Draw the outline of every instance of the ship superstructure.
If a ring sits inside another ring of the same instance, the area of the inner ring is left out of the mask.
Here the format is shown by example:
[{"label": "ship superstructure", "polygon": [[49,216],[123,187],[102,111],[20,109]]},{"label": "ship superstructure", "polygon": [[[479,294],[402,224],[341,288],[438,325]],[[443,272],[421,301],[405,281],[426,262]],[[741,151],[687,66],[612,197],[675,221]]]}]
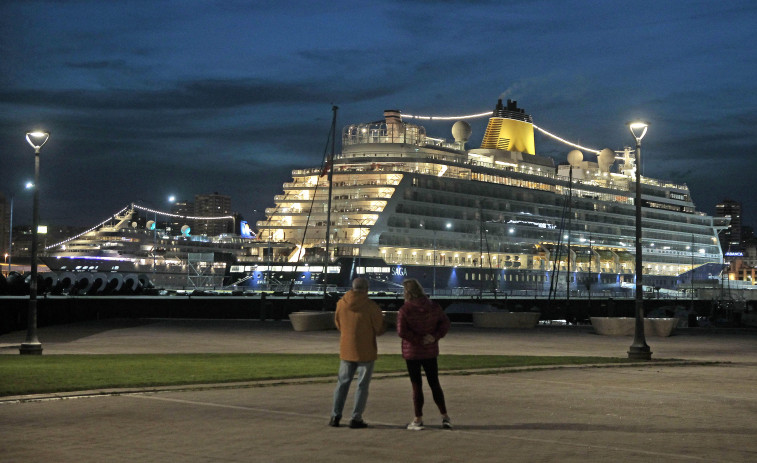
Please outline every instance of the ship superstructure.
[{"label": "ship superstructure", "polygon": [[[422,126],[403,121],[400,110],[386,110],[382,121],[344,126],[341,139],[342,149],[329,166],[292,171],[293,180],[283,185],[284,194],[274,197],[275,207],[266,210],[266,219],[258,222],[259,250],[248,261],[232,267],[232,273],[244,279],[249,286],[293,283],[303,287],[327,283],[346,285],[352,276],[364,275],[391,288],[408,276],[419,278],[426,287],[441,290],[474,288],[497,291],[532,289],[537,292],[558,287],[557,280],[562,281],[562,289],[621,288],[634,284],[635,261],[635,153],[630,147],[617,152],[606,148],[587,161],[579,150],[569,151],[566,164],[535,153],[533,121],[514,101],[499,101],[490,118],[480,149],[465,149],[472,130],[467,122],[459,121],[452,126],[453,141],[429,137]],[[645,286],[671,288],[692,278],[717,277],[723,262],[714,218],[696,210],[687,186],[642,176],[643,272]],[[329,178],[331,183],[331,211],[328,207]]]},{"label": "ship superstructure", "polygon": [[[115,285],[131,276],[133,280],[139,279],[145,284],[159,288],[185,289],[202,288],[222,288],[231,264],[245,261],[245,256],[249,254],[254,241],[235,234],[224,234],[213,236],[190,234],[190,226],[185,224],[173,230],[167,220],[161,228],[156,217],[163,213],[132,204],[113,215],[111,219],[78,236],[49,247],[41,258],[49,268],[60,275],[67,273],[72,283],[82,281],[82,285],[90,285],[98,279]],[[98,290],[102,292],[107,289],[104,284]],[[231,219],[231,217],[218,217],[218,219]],[[171,220],[179,220],[174,215]]]}]

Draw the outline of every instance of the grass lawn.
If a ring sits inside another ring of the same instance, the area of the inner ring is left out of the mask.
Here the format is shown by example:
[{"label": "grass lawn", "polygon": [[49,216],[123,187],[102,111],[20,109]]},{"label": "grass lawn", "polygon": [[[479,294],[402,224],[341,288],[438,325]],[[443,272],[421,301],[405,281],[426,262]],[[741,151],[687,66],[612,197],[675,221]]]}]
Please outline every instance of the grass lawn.
[{"label": "grass lawn", "polygon": [[[88,355],[0,356],[0,396],[112,388],[178,385],[280,379],[325,377],[336,376],[339,360],[337,354],[170,354],[164,355],[146,354],[142,355]],[[444,355],[439,357],[439,369],[459,371],[513,367],[600,363],[623,363],[629,361],[623,358],[585,357],[492,356],[484,355]],[[382,355],[376,363],[374,371],[378,373],[405,372],[405,364],[400,355]]]}]

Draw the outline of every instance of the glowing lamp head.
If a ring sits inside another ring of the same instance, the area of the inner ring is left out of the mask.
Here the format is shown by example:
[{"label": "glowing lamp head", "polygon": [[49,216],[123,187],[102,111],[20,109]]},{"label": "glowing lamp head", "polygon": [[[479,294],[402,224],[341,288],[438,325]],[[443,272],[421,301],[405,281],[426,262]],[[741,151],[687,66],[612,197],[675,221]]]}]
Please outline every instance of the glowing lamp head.
[{"label": "glowing lamp head", "polygon": [[35,149],[35,152],[39,152],[42,146],[46,143],[49,138],[49,133],[41,131],[34,131],[26,133],[26,139],[29,144]]},{"label": "glowing lamp head", "polygon": [[629,129],[636,140],[640,142],[645,135],[647,131],[649,124],[645,122],[639,121],[635,121],[628,124]]}]

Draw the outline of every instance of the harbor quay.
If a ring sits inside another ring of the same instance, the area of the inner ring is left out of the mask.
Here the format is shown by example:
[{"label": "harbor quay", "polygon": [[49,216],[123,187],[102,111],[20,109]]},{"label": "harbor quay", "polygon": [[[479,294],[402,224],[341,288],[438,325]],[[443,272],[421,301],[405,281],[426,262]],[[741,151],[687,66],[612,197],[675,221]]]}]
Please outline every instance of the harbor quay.
[{"label": "harbor quay", "polygon": [[[98,462],[103,461],[267,462],[314,461],[440,461],[583,462],[588,461],[749,462],[757,455],[755,410],[757,405],[756,333],[748,329],[710,327],[678,329],[671,337],[649,338],[653,361],[622,365],[519,369],[483,372],[446,372],[440,377],[455,430],[444,431],[432,401],[426,404],[423,431],[407,431],[404,426],[412,417],[411,389],[407,375],[375,375],[365,416],[369,428],[358,430],[327,427],[335,378],[79,392],[0,398],[0,447],[4,461]],[[152,318],[118,319],[114,318],[40,327],[39,336],[47,356],[66,354],[187,353],[338,353],[338,331],[295,332],[287,320],[260,320]],[[478,329],[467,323],[455,323],[441,343],[441,354],[593,356],[625,357],[631,336],[599,336],[588,326],[540,325],[533,329]],[[0,353],[16,356],[25,332],[15,331],[0,335]],[[400,354],[400,339],[390,331],[378,338],[379,355]]]},{"label": "harbor quay", "polygon": [[[110,318],[175,318],[285,320],[291,312],[333,310],[340,293],[286,296],[282,295],[214,295],[199,291],[180,295],[96,296],[44,295],[38,301],[38,325],[42,326]],[[435,297],[453,322],[471,322],[473,311],[536,312],[543,321],[561,320],[576,324],[588,324],[590,317],[634,317],[634,301],[632,297],[610,298],[567,298],[549,299],[545,297],[501,295],[497,298],[472,296],[460,297]],[[646,316],[676,316],[684,320],[686,326],[715,322],[722,325],[738,326],[741,321],[740,312],[716,305],[718,301],[675,298],[656,298],[644,300]],[[25,329],[29,296],[0,296],[0,334]],[[384,311],[396,311],[403,303],[399,294],[371,295]]]}]

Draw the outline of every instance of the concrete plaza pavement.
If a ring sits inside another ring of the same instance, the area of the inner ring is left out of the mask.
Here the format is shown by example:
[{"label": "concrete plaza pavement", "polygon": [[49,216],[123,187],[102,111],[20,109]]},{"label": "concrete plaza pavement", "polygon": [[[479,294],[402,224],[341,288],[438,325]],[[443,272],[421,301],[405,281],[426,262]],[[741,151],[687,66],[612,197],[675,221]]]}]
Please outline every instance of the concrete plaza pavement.
[{"label": "concrete plaza pavement", "polygon": [[[447,462],[466,461],[553,462],[601,461],[626,462],[656,461],[757,462],[757,332],[735,330],[688,329],[667,338],[647,337],[655,362],[631,366],[540,369],[480,375],[443,375],[441,379],[455,431],[443,431],[428,389],[425,410],[427,430],[416,432],[403,429],[413,414],[409,382],[405,376],[375,376],[365,418],[371,427],[363,430],[326,427],[335,379],[304,381],[250,383],[230,386],[116,393],[75,398],[77,394],[65,394],[66,400],[39,395],[31,400],[4,400],[0,405],[0,462],[178,461],[187,462],[394,461]],[[293,332],[287,322],[261,322],[245,320],[105,320],[39,329],[45,355],[72,353],[231,352],[337,352],[338,332]],[[539,327],[534,330],[484,330],[456,324],[441,344],[442,354],[590,355],[624,357],[632,338],[598,336],[588,327]],[[0,335],[0,354],[15,355],[25,333]],[[380,354],[399,353],[399,339],[390,332],[378,339]],[[685,362],[660,362],[671,357]],[[353,405],[351,393],[345,412]]]}]

